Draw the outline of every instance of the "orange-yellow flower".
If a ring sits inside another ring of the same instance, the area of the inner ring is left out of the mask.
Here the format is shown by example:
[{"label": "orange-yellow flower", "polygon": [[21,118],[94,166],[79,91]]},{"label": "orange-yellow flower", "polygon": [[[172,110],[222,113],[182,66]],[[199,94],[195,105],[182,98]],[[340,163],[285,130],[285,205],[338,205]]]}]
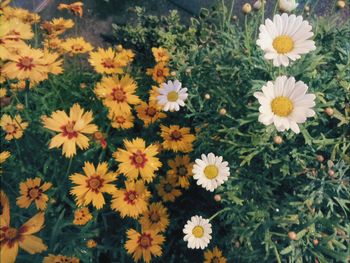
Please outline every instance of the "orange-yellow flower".
[{"label": "orange-yellow flower", "polygon": [[63,111],[59,110],[52,113],[51,117],[43,117],[43,121],[44,127],[51,130],[59,133],[51,139],[49,147],[50,149],[55,148],[60,148],[63,144],[62,152],[68,159],[76,154],[76,144],[81,149],[87,149],[89,146],[89,138],[83,134],[92,134],[98,130],[97,126],[93,124],[89,124],[93,121],[93,115],[91,111],[86,112],[81,108],[79,104],[75,104],[71,107],[69,116]]},{"label": "orange-yellow flower", "polygon": [[181,156],[177,155],[174,160],[170,160],[169,159],[168,164],[171,169],[167,172],[177,178],[178,178],[178,182],[181,187],[187,189],[189,188],[190,184],[189,180],[192,175],[193,175],[192,171],[193,167],[193,163],[190,162],[190,157],[187,155]]},{"label": "orange-yellow flower", "polygon": [[0,154],[0,176],[2,172],[2,165],[11,155],[9,151],[2,151]]},{"label": "orange-yellow flower", "polygon": [[111,112],[109,112],[108,117],[111,121],[111,124],[113,128],[120,129],[128,129],[133,127],[134,125],[134,117],[131,112],[128,114],[114,114]]},{"label": "orange-yellow flower", "polygon": [[204,263],[226,263],[227,261],[227,259],[222,255],[222,251],[216,247],[215,246],[213,250],[208,250],[204,252]]},{"label": "orange-yellow flower", "polygon": [[136,106],[135,108],[137,112],[137,116],[144,122],[144,126],[147,127],[152,123],[154,123],[158,120],[166,117],[166,114],[161,111],[161,106],[159,105],[155,102],[149,102],[148,104],[144,102],[141,102],[140,105]]},{"label": "orange-yellow flower", "polygon": [[153,55],[157,63],[158,62],[168,62],[170,58],[170,56],[167,50],[161,47],[158,48],[154,47],[153,46],[152,51]]},{"label": "orange-yellow flower", "polygon": [[78,258],[74,257],[70,257],[62,255],[56,255],[50,254],[44,258],[43,263],[78,263],[81,261]]},{"label": "orange-yellow flower", "polygon": [[50,21],[47,21],[43,22],[41,26],[42,28],[46,33],[49,37],[56,37],[61,34],[65,32],[68,29],[72,28],[74,25],[74,24],[73,20],[69,19],[57,18],[55,18]]},{"label": "orange-yellow flower", "polygon": [[7,140],[18,139],[22,137],[23,135],[24,130],[28,127],[28,123],[26,122],[22,122],[22,119],[20,115],[15,115],[15,117],[13,120],[10,115],[4,114],[1,118],[0,125],[2,128],[6,133],[5,139]]},{"label": "orange-yellow flower", "polygon": [[160,83],[164,83],[166,81],[166,77],[169,76],[169,68],[167,68],[165,63],[163,62],[158,62],[155,67],[147,69],[147,75],[151,75],[154,81],[155,81],[160,84]]},{"label": "orange-yellow flower", "polygon": [[90,63],[94,68],[97,73],[108,74],[119,74],[123,73],[123,71],[122,67],[126,66],[128,64],[127,63],[120,54],[111,48],[106,49],[98,48],[99,49],[95,52],[90,52],[90,56],[89,61]]},{"label": "orange-yellow flower", "polygon": [[142,227],[142,229],[147,230],[152,230],[158,232],[164,232],[168,226],[169,224],[169,217],[167,209],[161,202],[156,202],[158,203],[154,203],[150,204],[147,211],[143,213],[143,215],[139,220],[140,223]]},{"label": "orange-yellow flower", "polygon": [[84,225],[88,222],[93,218],[87,207],[80,207],[82,208],[78,208],[74,213],[74,217],[73,224],[78,225]]},{"label": "orange-yellow flower", "polygon": [[125,245],[128,254],[132,254],[133,260],[136,262],[143,258],[144,262],[148,263],[151,261],[151,257],[154,256],[158,257],[162,255],[162,250],[161,246],[166,239],[161,235],[156,232],[149,230],[145,230],[140,233],[133,229],[129,229],[127,232],[127,237],[128,239]]},{"label": "orange-yellow flower", "polygon": [[96,169],[93,164],[89,162],[85,162],[83,168],[85,175],[80,174],[76,173],[70,176],[70,180],[78,186],[74,186],[70,192],[72,194],[76,196],[76,202],[78,206],[88,206],[91,202],[96,209],[101,209],[105,203],[103,193],[107,193],[112,194],[116,191],[116,186],[110,183],[116,180],[117,174],[112,172],[108,172],[108,164],[105,162],[99,163]]},{"label": "orange-yellow flower", "polygon": [[76,3],[68,4],[60,4],[58,5],[58,9],[61,10],[66,9],[73,13],[75,15],[82,17],[83,13],[83,3],[81,2],[74,2]]},{"label": "orange-yellow flower", "polygon": [[92,45],[88,42],[85,41],[84,38],[80,37],[76,38],[69,38],[65,40],[62,44],[62,48],[71,55],[77,54],[81,54],[89,52],[94,49],[93,48]]},{"label": "orange-yellow flower", "polygon": [[155,157],[158,153],[158,147],[152,144],[146,147],[144,139],[137,138],[131,141],[125,139],[123,142],[126,150],[120,148],[115,152],[113,153],[113,157],[119,162],[120,162],[118,171],[128,177],[128,179],[133,180],[137,179],[140,174],[142,179],[147,182],[151,182],[155,175],[155,171],[158,171],[162,164],[157,157]]},{"label": "orange-yellow flower", "polygon": [[46,209],[47,203],[49,199],[47,195],[43,193],[45,192],[51,188],[52,184],[50,183],[45,183],[41,184],[41,179],[37,177],[33,179],[28,179],[24,182],[20,182],[20,190],[21,196],[17,198],[17,202],[16,203],[19,207],[24,208],[28,208],[34,200],[37,209],[44,210]]},{"label": "orange-yellow flower", "polygon": [[190,128],[185,127],[181,128],[180,126],[176,125],[170,125],[170,127],[167,127],[163,125],[161,125],[161,136],[164,140],[163,145],[164,149],[169,150],[176,152],[180,151],[181,152],[187,153],[192,151],[193,149],[193,141],[194,141],[196,137],[192,134],[190,134]]},{"label": "orange-yellow flower", "polygon": [[157,191],[158,191],[158,195],[162,198],[164,202],[166,202],[171,201],[169,202],[174,202],[177,197],[181,196],[182,193],[181,192],[178,188],[177,179],[176,177],[169,174],[165,177],[162,177],[159,183],[156,187]]}]

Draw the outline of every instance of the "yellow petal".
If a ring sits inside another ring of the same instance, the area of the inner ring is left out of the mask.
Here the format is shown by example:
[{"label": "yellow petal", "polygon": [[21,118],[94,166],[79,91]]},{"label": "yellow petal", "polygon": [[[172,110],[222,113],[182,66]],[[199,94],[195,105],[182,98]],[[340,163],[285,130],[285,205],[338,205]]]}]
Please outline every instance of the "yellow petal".
[{"label": "yellow petal", "polygon": [[18,252],[18,244],[16,241],[13,246],[11,248],[5,244],[1,244],[0,251],[0,262],[3,263],[14,263],[16,259]]},{"label": "yellow petal", "polygon": [[21,226],[20,230],[23,235],[29,235],[37,232],[40,231],[43,226],[45,219],[44,214],[43,212],[39,212],[25,223]]},{"label": "yellow petal", "polygon": [[29,236],[24,236],[24,238],[20,241],[19,242],[19,246],[26,251],[31,254],[40,253],[47,250],[47,246],[44,244],[42,239],[32,235],[27,235]]}]

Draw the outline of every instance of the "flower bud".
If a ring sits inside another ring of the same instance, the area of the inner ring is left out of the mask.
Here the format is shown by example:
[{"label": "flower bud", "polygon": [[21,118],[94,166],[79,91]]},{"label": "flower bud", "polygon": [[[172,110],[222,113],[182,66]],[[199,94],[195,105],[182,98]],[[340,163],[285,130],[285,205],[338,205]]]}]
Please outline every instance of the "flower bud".
[{"label": "flower bud", "polygon": [[221,108],[219,112],[219,114],[223,116],[226,115],[227,112],[225,108]]},{"label": "flower bud", "polygon": [[210,94],[206,93],[208,94],[204,94],[206,95],[204,96],[206,100],[209,100],[211,98]]},{"label": "flower bud", "polygon": [[295,0],[279,0],[279,9],[284,12],[290,12],[294,10],[298,5]]},{"label": "flower bud", "polygon": [[249,14],[251,12],[252,8],[250,4],[249,3],[245,3],[242,8],[242,10],[245,14]]},{"label": "flower bud", "polygon": [[289,233],[288,231],[288,236],[290,239],[291,240],[296,240],[297,236],[297,235],[294,231],[290,231]]},{"label": "flower bud", "polygon": [[334,110],[332,108],[328,107],[323,111],[329,116],[332,116],[334,114]]},{"label": "flower bud", "polygon": [[346,1],[341,0],[337,2],[337,7],[341,9],[345,8],[346,3],[344,2]]},{"label": "flower bud", "polygon": [[218,194],[217,193],[214,197],[214,200],[218,202],[222,201],[221,200],[221,196]]},{"label": "flower bud", "polygon": [[278,145],[282,144],[283,140],[281,136],[275,136],[273,139],[274,143]]}]

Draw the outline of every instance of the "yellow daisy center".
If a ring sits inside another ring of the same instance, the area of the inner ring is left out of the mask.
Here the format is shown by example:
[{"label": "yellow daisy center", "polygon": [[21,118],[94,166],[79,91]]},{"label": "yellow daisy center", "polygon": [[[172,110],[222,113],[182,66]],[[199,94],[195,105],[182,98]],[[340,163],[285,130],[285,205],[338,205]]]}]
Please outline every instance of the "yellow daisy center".
[{"label": "yellow daisy center", "polygon": [[204,175],[209,179],[213,179],[217,177],[218,175],[218,168],[214,165],[209,165],[205,167],[204,171]]},{"label": "yellow daisy center", "polygon": [[278,97],[276,97],[276,98],[272,100],[271,105],[272,112],[278,116],[283,117],[288,116],[293,110],[293,103],[289,98],[282,96]]},{"label": "yellow daisy center", "polygon": [[202,238],[204,235],[204,228],[201,226],[195,226],[192,230],[192,234],[197,238]]},{"label": "yellow daisy center", "polygon": [[176,102],[178,100],[179,96],[177,92],[176,91],[172,91],[168,93],[167,96],[168,101],[172,102]]},{"label": "yellow daisy center", "polygon": [[280,35],[282,36],[279,36],[274,39],[272,44],[274,49],[280,54],[284,54],[289,52],[293,50],[294,46],[294,42],[292,38],[290,36],[284,35]]},{"label": "yellow daisy center", "polygon": [[14,228],[9,228],[6,232],[5,230],[4,236],[5,234],[5,239],[10,240],[15,239],[18,235],[18,230]]}]

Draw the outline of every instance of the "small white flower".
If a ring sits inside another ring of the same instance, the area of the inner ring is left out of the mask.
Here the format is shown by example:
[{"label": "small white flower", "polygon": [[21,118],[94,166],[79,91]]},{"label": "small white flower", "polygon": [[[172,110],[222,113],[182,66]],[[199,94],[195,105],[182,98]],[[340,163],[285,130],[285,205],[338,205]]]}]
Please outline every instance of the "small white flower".
[{"label": "small white flower", "polygon": [[161,88],[159,88],[159,96],[157,96],[158,104],[162,105],[164,111],[178,111],[180,110],[180,106],[185,106],[185,105],[184,101],[188,98],[187,88],[182,88],[181,85],[182,85],[177,79],[173,82],[169,80],[167,83],[163,83]]},{"label": "small white flower", "polygon": [[205,153],[201,155],[201,159],[196,159],[192,170],[194,179],[197,180],[197,184],[200,185],[207,190],[213,192],[217,187],[221,185],[226,181],[227,181],[230,174],[229,168],[228,166],[228,162],[224,161],[222,157],[215,156],[213,153],[209,153],[206,157]]},{"label": "small white flower", "polygon": [[296,133],[301,132],[297,123],[304,123],[308,117],[315,116],[315,111],[311,109],[316,105],[314,101],[316,97],[314,94],[306,94],[308,87],[304,82],[300,81],[296,82],[294,77],[287,78],[287,76],[281,76],[276,79],[275,83],[269,81],[266,85],[262,87],[262,92],[255,92],[254,95],[258,100],[261,105],[259,109],[260,113],[258,121],[266,125],[274,124],[278,131],[284,131],[290,129]]},{"label": "small white flower", "polygon": [[284,12],[290,12],[297,8],[298,4],[295,0],[279,0],[279,9]]},{"label": "small white flower", "polygon": [[206,248],[210,242],[211,239],[212,227],[208,219],[203,219],[202,216],[192,216],[190,221],[189,219],[184,227],[183,231],[185,235],[183,240],[188,242],[187,247],[193,249],[197,249],[201,248],[202,250]]},{"label": "small white flower", "polygon": [[273,66],[279,66],[281,65],[285,66],[289,66],[289,60],[295,61],[301,57],[300,54],[306,54],[316,49],[314,41],[310,39],[313,35],[312,28],[308,21],[303,20],[302,16],[289,15],[285,13],[281,15],[275,15],[272,22],[270,19],[266,19],[264,24],[259,26],[259,37],[256,43],[265,53],[264,57],[268,60],[273,60]]}]

